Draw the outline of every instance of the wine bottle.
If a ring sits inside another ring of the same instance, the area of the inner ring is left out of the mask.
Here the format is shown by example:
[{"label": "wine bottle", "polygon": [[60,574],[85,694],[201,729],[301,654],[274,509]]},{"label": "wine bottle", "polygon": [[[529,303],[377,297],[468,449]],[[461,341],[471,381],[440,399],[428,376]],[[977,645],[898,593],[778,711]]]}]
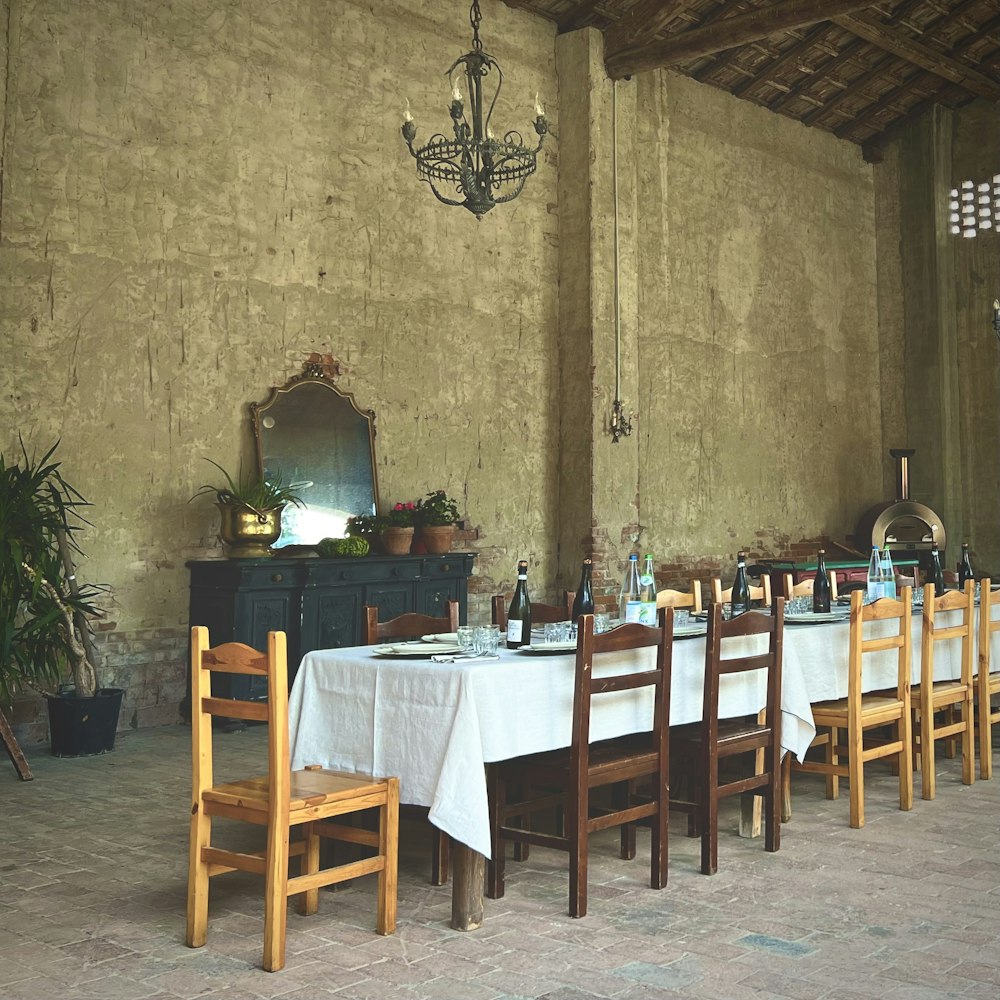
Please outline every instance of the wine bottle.
[{"label": "wine bottle", "polygon": [[531,644],[531,609],[527,589],[527,560],[520,560],[517,567],[517,584],[508,610],[507,631],[507,648],[516,649],[523,645]]},{"label": "wine bottle", "polygon": [[640,578],[637,553],[631,553],[625,572],[619,598],[619,617],[622,622],[639,622],[641,601],[640,590]]},{"label": "wine bottle", "polygon": [[580,582],[577,589],[571,613],[572,621],[576,622],[581,615],[593,614],[595,609],[592,586],[592,559],[583,559]]},{"label": "wine bottle", "polygon": [[645,556],[644,567],[640,576],[640,604],[639,623],[649,626],[655,626],[657,621],[656,596],[656,585],[653,566],[653,555],[648,552]]},{"label": "wine bottle", "polygon": [[937,543],[933,541],[931,551],[931,558],[932,568],[931,572],[935,593],[938,597],[944,592],[945,586],[940,555]]},{"label": "wine bottle", "polygon": [[829,613],[831,609],[831,586],[825,562],[825,550],[820,549],[818,553],[817,568],[814,580],[813,595],[813,613]]},{"label": "wine bottle", "polygon": [[749,584],[746,572],[746,559],[745,552],[739,551],[737,557],[737,569],[731,593],[731,613],[733,617],[750,610],[750,597]]},{"label": "wine bottle", "polygon": [[968,542],[962,542],[962,558],[958,565],[958,580],[960,588],[964,588],[965,582],[974,579],[973,571],[970,558]]},{"label": "wine bottle", "polygon": [[878,546],[873,546],[867,574],[867,599],[870,604],[880,599],[883,595],[882,588],[881,563]]},{"label": "wine bottle", "polygon": [[896,600],[896,595],[895,570],[892,562],[889,548],[887,546],[882,549],[880,559],[880,572],[882,591],[882,596]]}]

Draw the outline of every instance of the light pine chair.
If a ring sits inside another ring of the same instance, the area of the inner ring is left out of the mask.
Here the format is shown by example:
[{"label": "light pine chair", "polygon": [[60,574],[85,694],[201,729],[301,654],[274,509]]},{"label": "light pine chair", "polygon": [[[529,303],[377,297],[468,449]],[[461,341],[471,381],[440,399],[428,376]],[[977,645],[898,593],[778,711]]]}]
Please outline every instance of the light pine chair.
[{"label": "light pine chair", "polygon": [[[270,631],[266,655],[238,642],[209,648],[208,629],[196,625],[191,634],[192,694],[192,783],[186,940],[188,947],[203,947],[207,938],[210,877],[238,870],[265,876],[265,896],[263,968],[278,972],[285,964],[287,898],[297,894],[300,914],[316,913],[320,888],[372,873],[378,873],[376,930],[383,935],[394,933],[396,921],[397,877],[398,779],[335,772],[315,766],[292,772],[289,757],[286,633]],[[268,723],[268,771],[266,775],[215,785],[212,758],[212,716],[232,717]],[[266,827],[266,849],[253,853],[225,850],[212,845],[212,822],[215,817],[246,822]],[[249,702],[211,696],[211,671],[267,677],[268,701]],[[374,856],[333,868],[320,869],[320,837],[364,844],[375,850]],[[366,831],[328,821],[368,809],[378,809],[378,831]],[[301,857],[301,875],[290,878],[288,872],[290,855]],[[305,839],[290,844],[291,829],[301,828]]]},{"label": "light pine chair", "polygon": [[669,607],[680,609],[688,608],[692,613],[699,614],[702,610],[702,588],[701,581],[692,578],[689,592],[678,591],[671,589],[664,589],[657,592],[657,609]]},{"label": "light pine chair", "polygon": [[993,620],[992,611],[997,604],[997,597],[991,593],[991,580],[987,578],[980,581],[980,598],[976,687],[976,695],[978,702],[979,764],[980,779],[992,778],[992,749],[991,728],[993,724],[1000,723],[1000,708],[992,707],[992,698],[1000,693],[1000,663],[993,665],[991,657],[991,643],[993,634],[1000,631],[1000,618]]},{"label": "light pine chair", "polygon": [[[796,584],[792,582],[792,573],[784,573],[783,578],[784,594],[786,598],[805,596],[812,596],[814,591],[815,577],[809,577]],[[829,576],[831,595],[831,600],[835,601],[838,596],[836,573],[830,572]]]},{"label": "light pine chair", "polygon": [[[751,601],[761,601],[765,607],[770,607],[772,603],[772,596],[771,583],[769,574],[761,574],[760,579],[760,585],[756,586],[751,585],[749,589]],[[711,580],[712,603],[725,603],[731,601],[733,587],[723,590],[720,578],[714,576]]]},{"label": "light pine chair", "polygon": [[[913,734],[915,748],[919,749],[922,797],[926,800],[934,800],[936,788],[935,743],[939,739],[961,737],[963,784],[973,784],[975,774],[973,653],[974,631],[974,582],[968,579],[963,590],[950,590],[936,597],[933,583],[925,584],[922,617],[921,682],[911,689],[911,703],[915,718]],[[934,658],[939,642],[961,641],[961,675],[959,679],[934,681]],[[962,613],[962,623],[942,627],[937,622],[937,615],[950,611]],[[939,725],[938,716],[943,713],[943,720]],[[954,719],[958,709],[958,722]]]},{"label": "light pine chair", "polygon": [[[826,760],[792,763],[791,770],[823,774],[828,778],[827,798],[838,798],[840,777],[848,778],[850,786],[850,827],[857,828],[864,826],[864,765],[872,760],[895,756],[898,765],[899,809],[907,811],[913,808],[913,789],[910,686],[911,656],[911,589],[906,587],[898,600],[884,598],[871,604],[864,604],[864,591],[856,590],[851,592],[850,637],[848,668],[848,697],[836,700],[814,703],[812,709],[818,735],[813,744],[826,743]],[[895,690],[867,692],[863,691],[865,660],[870,654],[888,650],[897,650],[897,673]],[[898,629],[891,635],[864,639],[863,624],[871,621],[898,621]],[[865,731],[892,726],[895,733],[890,740],[864,746]],[[840,733],[846,734],[846,747],[840,744]],[[840,762],[846,754],[849,763]]]}]

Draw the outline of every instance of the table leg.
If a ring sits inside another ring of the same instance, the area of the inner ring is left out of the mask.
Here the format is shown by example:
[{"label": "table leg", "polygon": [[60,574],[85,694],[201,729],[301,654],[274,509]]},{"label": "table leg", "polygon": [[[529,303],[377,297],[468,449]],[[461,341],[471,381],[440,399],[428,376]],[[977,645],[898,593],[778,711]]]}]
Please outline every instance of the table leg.
[{"label": "table leg", "polygon": [[485,875],[485,857],[457,840],[451,842],[452,878],[452,918],[451,925],[453,929],[465,931],[475,930],[482,926],[484,914],[483,890]]}]

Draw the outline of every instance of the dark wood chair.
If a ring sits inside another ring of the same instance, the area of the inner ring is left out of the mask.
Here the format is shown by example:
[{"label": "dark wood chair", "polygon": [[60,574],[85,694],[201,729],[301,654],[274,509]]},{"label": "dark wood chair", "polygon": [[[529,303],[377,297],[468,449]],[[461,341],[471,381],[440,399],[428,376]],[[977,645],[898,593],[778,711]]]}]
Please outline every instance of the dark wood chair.
[{"label": "dark wood chair", "polygon": [[[780,847],[781,766],[781,681],[784,598],[776,598],[770,614],[751,612],[723,621],[721,603],[715,602],[709,610],[702,722],[674,729],[672,736],[674,763],[686,767],[694,799],[675,801],[678,806],[697,812],[701,841],[701,872],[714,875],[718,867],[718,805],[723,797],[750,792],[765,797],[765,849],[773,853]],[[766,703],[762,714],[749,720],[718,718],[720,677],[759,670],[767,671]],[[723,642],[731,638],[768,635],[768,652],[754,655],[723,657]],[[753,760],[746,762],[743,775],[723,781],[720,775],[720,761],[743,754],[754,754]],[[753,766],[754,773],[745,775],[751,764],[757,765],[763,751],[763,767]]]},{"label": "dark wood chair", "polygon": [[[650,885],[658,890],[666,885],[668,849],[669,697],[673,610],[665,609],[656,628],[631,623],[595,636],[592,615],[581,616],[578,630],[571,743],[570,748],[497,763],[489,772],[493,856],[487,868],[487,896],[500,899],[505,893],[505,852],[507,841],[523,842],[565,851],[569,854],[569,915],[582,918],[587,911],[588,836],[592,832],[618,826],[625,827],[647,817],[652,820]],[[651,731],[630,737],[590,745],[590,723],[595,698],[651,686]],[[602,654],[644,649],[656,646],[655,668],[609,675],[599,669]],[[558,804],[564,805],[564,831],[555,835],[512,823]],[[643,777],[649,781],[651,794],[639,803],[629,795],[630,783]],[[593,790],[608,786],[614,794],[610,806],[600,806],[591,797]]]},{"label": "dark wood chair", "polygon": [[[565,591],[562,603],[557,605],[545,604],[531,601],[531,621],[533,626],[546,623],[570,621],[573,603],[575,598],[576,591]],[[492,600],[492,623],[506,630],[507,620],[507,611],[511,598],[503,595],[495,595]]]},{"label": "dark wood chair", "polygon": [[[406,613],[384,622],[378,620],[379,609],[375,606],[365,605],[363,610],[365,628],[364,645],[374,645],[389,639],[413,639],[424,635],[455,632],[459,624],[459,604],[455,601],[448,601],[446,616],[438,617],[415,613]],[[432,861],[431,884],[438,886],[447,884],[449,879],[450,855],[449,838],[431,823],[432,839]],[[428,814],[427,807],[410,804],[400,806],[401,815],[406,819],[427,820]]]},{"label": "dark wood chair", "polygon": [[[196,625],[191,633],[193,794],[191,805],[186,944],[198,948],[206,943],[210,877],[238,870],[265,876],[263,968],[271,972],[284,967],[287,898],[298,894],[301,914],[316,913],[320,887],[378,872],[376,930],[381,934],[392,934],[396,923],[398,805],[399,783],[396,777],[380,778],[310,767],[292,772],[289,759],[286,633],[270,631],[266,655],[238,642],[209,648],[208,629]],[[268,723],[268,774],[216,785],[212,773],[212,716],[234,717]],[[266,828],[266,850],[255,852],[222,850],[211,843],[213,817],[249,822]],[[269,700],[252,702],[212,697],[210,672],[267,677]],[[376,850],[373,857],[320,870],[320,837],[362,843]],[[348,828],[334,820],[374,808],[378,808],[378,829],[373,831]],[[290,855],[301,858],[301,874],[291,879],[288,873]],[[305,839],[290,843],[290,831],[299,826]]]},{"label": "dark wood chair", "polygon": [[373,645],[388,639],[410,639],[429,634],[455,632],[459,624],[459,605],[457,601],[447,601],[447,615],[438,617],[417,613],[406,613],[381,623],[378,618],[379,610],[376,606],[364,605],[364,645]]},{"label": "dark wood chair", "polygon": [[980,779],[992,779],[992,746],[991,731],[992,725],[1000,723],[1000,708],[993,707],[991,697],[1000,693],[1000,664],[991,664],[991,636],[1000,630],[1000,619],[992,619],[992,608],[998,599],[991,592],[991,578],[984,578],[980,583],[980,599],[976,685],[979,741]]}]

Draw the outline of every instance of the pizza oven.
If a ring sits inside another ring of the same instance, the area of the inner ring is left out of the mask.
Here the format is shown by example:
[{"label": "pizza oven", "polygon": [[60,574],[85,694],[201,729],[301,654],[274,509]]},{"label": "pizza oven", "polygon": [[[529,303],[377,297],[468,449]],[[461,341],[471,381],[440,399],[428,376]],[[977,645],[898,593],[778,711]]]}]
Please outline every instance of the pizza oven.
[{"label": "pizza oven", "polygon": [[928,552],[935,542],[943,555],[946,545],[946,533],[942,520],[936,512],[926,505],[909,499],[909,461],[916,449],[890,449],[890,455],[897,461],[897,500],[879,503],[868,510],[859,519],[855,534],[855,545],[860,548],[874,545],[895,552]]}]

